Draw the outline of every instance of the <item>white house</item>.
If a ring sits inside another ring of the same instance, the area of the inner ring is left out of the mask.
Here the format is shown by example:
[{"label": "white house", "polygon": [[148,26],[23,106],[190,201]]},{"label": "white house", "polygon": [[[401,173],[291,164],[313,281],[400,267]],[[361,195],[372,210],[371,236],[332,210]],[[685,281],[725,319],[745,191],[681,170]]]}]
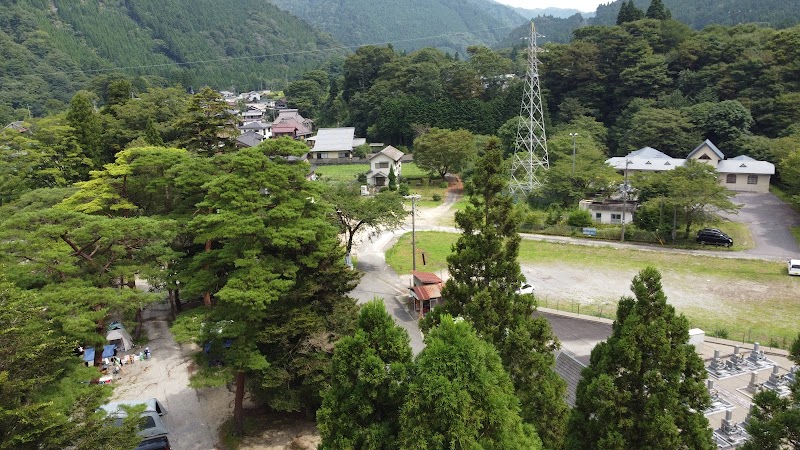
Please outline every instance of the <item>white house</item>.
[{"label": "white house", "polygon": [[607,200],[601,201],[583,200],[579,202],[579,209],[585,210],[589,211],[594,222],[604,224],[620,224],[624,222],[628,224],[632,222],[637,203],[633,201],[624,202],[620,200]]},{"label": "white house", "polygon": [[323,128],[319,129],[317,135],[307,140],[313,145],[310,154],[310,159],[350,159],[354,148],[367,142],[365,138],[355,138],[355,130],[352,126],[343,128]]},{"label": "white house", "polygon": [[405,154],[392,146],[387,146],[386,148],[371,156],[369,160],[370,165],[370,169],[366,174],[368,186],[380,187],[387,186],[389,175],[392,169],[398,178],[401,174],[402,166],[401,159]]},{"label": "white house", "polygon": [[765,192],[769,190],[770,177],[776,172],[773,164],[765,161],[759,161],[747,156],[740,156],[726,160],[724,154],[709,140],[706,140],[687,155],[686,159],[673,158],[655,149],[648,147],[632,152],[624,157],[617,157],[609,158],[606,163],[623,173],[631,174],[637,172],[657,172],[671,170],[684,164],[690,158],[713,166],[718,174],[718,182],[727,188],[734,191]]}]

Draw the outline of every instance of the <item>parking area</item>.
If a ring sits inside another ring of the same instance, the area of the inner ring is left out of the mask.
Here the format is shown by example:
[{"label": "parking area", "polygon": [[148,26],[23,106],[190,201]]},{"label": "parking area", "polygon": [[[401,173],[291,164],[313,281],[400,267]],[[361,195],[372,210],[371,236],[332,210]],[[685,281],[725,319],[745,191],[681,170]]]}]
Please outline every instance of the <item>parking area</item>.
[{"label": "parking area", "polygon": [[737,214],[723,214],[723,216],[731,220],[749,225],[753,238],[755,247],[742,252],[757,257],[785,260],[792,258],[800,258],[800,249],[790,230],[791,226],[800,226],[800,215],[771,193],[748,193],[742,192],[736,194],[731,201],[744,206]]}]

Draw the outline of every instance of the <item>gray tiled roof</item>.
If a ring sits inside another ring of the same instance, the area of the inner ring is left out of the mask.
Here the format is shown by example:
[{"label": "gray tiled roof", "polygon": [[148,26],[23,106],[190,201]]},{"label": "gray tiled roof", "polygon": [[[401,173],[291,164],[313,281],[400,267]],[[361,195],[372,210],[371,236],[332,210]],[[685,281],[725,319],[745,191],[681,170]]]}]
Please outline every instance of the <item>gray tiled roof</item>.
[{"label": "gray tiled roof", "polygon": [[581,373],[585,366],[565,350],[557,352],[556,359],[555,370],[567,384],[566,395],[566,402],[570,407],[574,407],[576,402],[576,393],[578,384],[581,378]]}]

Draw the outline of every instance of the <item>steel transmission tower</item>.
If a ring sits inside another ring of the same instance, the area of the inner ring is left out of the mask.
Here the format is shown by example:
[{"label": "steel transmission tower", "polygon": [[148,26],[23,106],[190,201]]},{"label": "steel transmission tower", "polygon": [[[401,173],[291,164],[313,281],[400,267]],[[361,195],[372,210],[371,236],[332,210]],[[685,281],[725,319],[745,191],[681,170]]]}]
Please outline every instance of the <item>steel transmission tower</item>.
[{"label": "steel transmission tower", "polygon": [[511,172],[511,178],[510,189],[512,194],[526,194],[541,186],[541,178],[543,171],[549,168],[548,155],[538,67],[539,63],[537,52],[545,51],[537,46],[537,37],[544,37],[537,33],[533,22],[531,22],[531,34],[528,47],[528,57],[529,65],[520,114],[521,118],[517,132]]}]

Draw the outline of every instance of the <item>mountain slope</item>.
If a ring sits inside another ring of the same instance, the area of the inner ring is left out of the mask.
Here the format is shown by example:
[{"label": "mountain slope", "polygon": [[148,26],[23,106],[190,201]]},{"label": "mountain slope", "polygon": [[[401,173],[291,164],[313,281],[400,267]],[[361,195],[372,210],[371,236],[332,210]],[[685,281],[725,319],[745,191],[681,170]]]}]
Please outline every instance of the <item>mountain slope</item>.
[{"label": "mountain slope", "polygon": [[[800,22],[800,11],[797,1],[773,0],[662,0],[664,6],[670,10],[674,19],[684,23],[695,29],[699,30],[710,24],[729,25],[758,22],[773,28],[787,28]],[[608,4],[598,5],[596,17],[589,22],[594,25],[614,25],[623,0],[617,0]],[[652,0],[634,0],[634,5],[645,12]]]},{"label": "mountain slope", "polygon": [[551,16],[557,18],[563,18],[565,19],[579,13],[585,18],[593,17],[595,12],[583,12],[576,9],[559,8],[555,7],[527,9],[525,8],[515,7],[514,10],[524,17],[532,19],[541,16]]},{"label": "mountain slope", "polygon": [[273,83],[281,83],[321,64],[332,56],[344,52],[326,50],[342,46],[334,39],[265,0],[237,0],[235,6],[215,0],[16,0],[0,2],[0,41],[2,45],[0,67],[0,118],[5,119],[10,110],[30,107],[37,116],[44,111],[44,101],[51,100],[51,108],[65,101],[93,75],[114,71],[133,76],[139,75],[161,77],[168,83],[181,82],[184,86],[208,84],[217,88],[249,89]]},{"label": "mountain slope", "polygon": [[460,51],[463,55],[465,46],[479,44],[491,45],[506,35],[512,28],[524,24],[527,20],[508,7],[489,0],[397,0],[389,2],[377,2],[373,0],[272,0],[274,4],[302,18],[322,30],[328,32],[345,44],[351,46],[391,42],[396,49],[411,50],[428,46],[437,47],[446,51]]}]

